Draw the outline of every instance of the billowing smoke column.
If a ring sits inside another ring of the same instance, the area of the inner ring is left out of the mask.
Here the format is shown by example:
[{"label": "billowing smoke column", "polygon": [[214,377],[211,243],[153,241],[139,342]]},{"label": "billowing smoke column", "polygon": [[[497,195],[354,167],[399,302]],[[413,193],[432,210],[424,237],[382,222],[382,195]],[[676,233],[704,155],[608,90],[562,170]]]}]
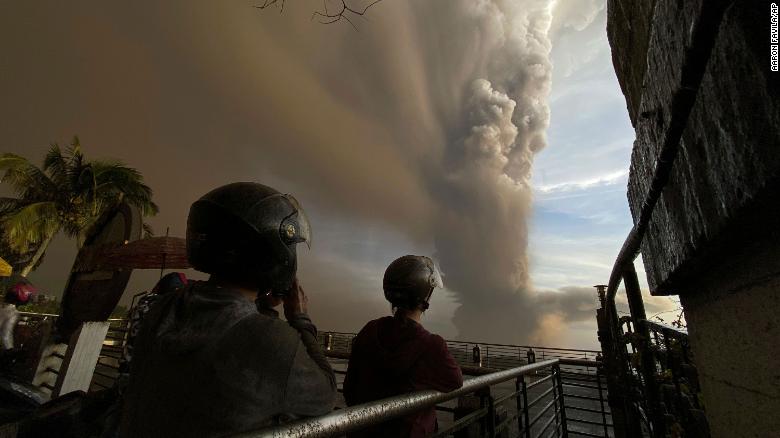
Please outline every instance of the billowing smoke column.
[{"label": "billowing smoke column", "polygon": [[[9,144],[42,146],[77,132],[100,148],[98,155],[125,158],[148,177],[163,208],[157,226],[177,225],[182,235],[190,202],[214,187],[237,179],[257,180],[296,194],[313,216],[316,244],[301,266],[317,266],[301,276],[319,303],[311,307],[321,328],[359,330],[369,310],[388,311],[380,292],[382,271],[401,251],[427,251],[433,243],[448,286],[461,305],[454,318],[462,339],[555,344],[549,334],[568,322],[592,319],[595,302],[591,288],[566,288],[550,293],[535,293],[528,279],[526,225],[532,196],[529,181],[534,154],[544,147],[551,77],[549,32],[583,29],[604,13],[604,0],[385,0],[373,6],[364,19],[355,19],[357,32],[345,22],[322,26],[309,19],[316,2],[286,2],[283,14],[252,8],[253,2],[188,1],[186,14],[178,2],[153,2],[136,14],[117,2],[81,2],[79,6],[51,0],[43,7],[8,1],[13,13],[0,14],[0,36],[18,61],[0,83],[0,114],[5,122],[0,129]],[[53,89],[63,102],[79,102],[79,115],[50,103]],[[72,74],[45,75],[51,63]],[[392,237],[374,239],[366,224]],[[45,267],[58,265],[53,252]],[[70,267],[72,254],[58,264]],[[26,149],[14,152],[33,158]],[[50,284],[61,289],[62,278]],[[36,130],[25,128],[36,119]]]},{"label": "billowing smoke column", "polygon": [[547,100],[551,82],[550,43],[547,34],[551,19],[548,1],[518,1],[472,2],[460,3],[478,26],[483,39],[481,49],[485,55],[483,68],[466,85],[458,128],[447,144],[440,179],[431,182],[440,205],[436,212],[435,245],[447,287],[456,293],[460,306],[453,319],[461,338],[474,340],[505,339],[524,341],[531,339],[539,318],[530,289],[527,261],[527,220],[531,203],[530,177],[534,154],[545,146],[545,132],[549,119]]}]

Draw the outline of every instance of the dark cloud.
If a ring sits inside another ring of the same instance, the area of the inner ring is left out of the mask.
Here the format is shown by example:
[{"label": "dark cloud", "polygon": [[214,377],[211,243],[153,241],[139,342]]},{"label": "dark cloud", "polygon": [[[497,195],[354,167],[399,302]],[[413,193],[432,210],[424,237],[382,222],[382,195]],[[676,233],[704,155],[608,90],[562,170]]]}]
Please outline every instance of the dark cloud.
[{"label": "dark cloud", "polygon": [[567,323],[572,323],[590,320],[594,320],[598,302],[594,288],[590,287],[577,287],[572,286],[560,288],[558,291],[548,291],[540,293],[537,297],[538,306],[546,313],[558,313]]},{"label": "dark cloud", "polygon": [[[375,6],[356,32],[347,25],[322,26],[310,20],[310,2],[288,2],[284,14],[254,9],[252,2],[211,2],[203,0],[124,4],[100,2],[7,2],[0,5],[0,39],[6,63],[0,70],[0,108],[2,148],[39,160],[49,142],[80,134],[88,155],[121,158],[144,173],[163,211],[151,221],[159,231],[171,226],[172,235],[183,235],[188,204],[216,185],[238,180],[257,180],[296,194],[310,212],[315,226],[315,246],[302,271],[310,288],[335,299],[313,300],[326,327],[355,330],[368,318],[387,309],[379,297],[365,298],[368,290],[377,291],[383,266],[402,252],[434,252],[444,272],[446,286],[460,306],[453,316],[461,338],[522,342],[529,339],[550,314],[572,321],[586,320],[589,292],[574,288],[543,294],[535,293],[528,277],[526,221],[531,203],[530,177],[534,154],[545,146],[551,73],[549,60],[551,15],[548,0],[474,0],[386,1]],[[327,251],[336,239],[359,244],[372,235],[347,232],[351,226],[366,228],[366,224],[392,231],[408,240],[402,245],[387,237],[388,249],[372,249],[373,271],[354,268],[348,257],[362,258],[361,250],[347,249],[337,263]],[[59,269],[35,274],[52,289],[65,282]],[[54,250],[46,263],[70,266],[72,254]],[[148,272],[130,287],[138,290],[156,275]],[[317,237],[331,241],[317,246]]]}]

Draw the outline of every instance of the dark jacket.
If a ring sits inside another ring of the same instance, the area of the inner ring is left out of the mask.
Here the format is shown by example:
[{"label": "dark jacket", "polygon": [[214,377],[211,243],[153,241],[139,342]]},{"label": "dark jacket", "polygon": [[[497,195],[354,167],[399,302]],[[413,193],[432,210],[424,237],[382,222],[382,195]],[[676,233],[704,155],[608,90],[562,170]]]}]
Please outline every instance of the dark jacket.
[{"label": "dark jacket", "polygon": [[217,287],[207,282],[196,282],[176,292],[160,297],[146,316],[136,342],[129,384],[124,402],[121,436],[134,437],[220,436],[277,424],[296,417],[321,415],[332,410],[335,394],[335,377],[316,340],[316,329],[305,314],[298,314],[287,323],[279,319],[274,312],[259,313],[254,304],[235,291]]},{"label": "dark jacket", "polygon": [[[449,352],[445,341],[439,336],[430,333],[415,321],[404,317],[385,317],[368,323],[354,339],[347,372],[343,386],[345,399],[348,405],[354,405],[413,391],[430,389],[447,392],[460,388],[463,382],[461,370]],[[430,435],[436,429],[436,415],[434,407],[404,418],[389,422],[370,430],[365,430],[350,436],[383,437],[420,437]]]}]

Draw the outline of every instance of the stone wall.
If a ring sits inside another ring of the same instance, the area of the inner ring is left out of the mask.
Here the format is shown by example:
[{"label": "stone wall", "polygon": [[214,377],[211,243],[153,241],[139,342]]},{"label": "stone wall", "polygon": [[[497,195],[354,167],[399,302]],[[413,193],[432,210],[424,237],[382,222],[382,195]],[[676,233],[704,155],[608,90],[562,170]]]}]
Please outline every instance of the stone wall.
[{"label": "stone wall", "polygon": [[[685,129],[672,175],[654,212],[642,251],[651,291],[655,294],[677,294],[689,279],[701,275],[709,264],[701,261],[730,251],[732,243],[722,241],[727,226],[766,201],[775,190],[780,169],[780,109],[779,100],[780,77],[769,72],[768,49],[768,8],[759,8],[763,2],[737,2],[726,14],[692,112]],[[657,155],[669,126],[672,94],[679,88],[683,57],[690,44],[690,35],[700,16],[703,0],[658,0],[655,5],[645,58],[646,70],[639,88],[637,76],[642,57],[641,43],[627,44],[624,35],[644,28],[636,24],[626,30],[625,24],[615,21],[620,14],[611,12],[608,30],[613,50],[616,71],[627,97],[629,111],[636,101],[641,101],[635,113],[636,139],[632,156],[628,195],[632,213],[636,220],[654,173]],[[643,15],[649,2],[609,1],[612,10],[634,10]],[[642,36],[633,36],[630,41],[642,41]],[[763,231],[755,228],[755,239]]]},{"label": "stone wall", "polygon": [[[713,437],[766,437],[780,434],[780,368],[775,364],[780,342],[780,143],[780,75],[769,70],[769,2],[738,0],[727,10],[717,32],[713,32],[714,47],[690,115],[684,126],[680,148],[668,182],[655,208],[641,248],[651,293],[659,295],[679,294],[685,311],[694,359],[699,371],[703,400]],[[693,33],[715,0],[609,0],[608,33],[613,52],[613,61],[636,132],[627,197],[636,222],[655,171],[659,151],[672,125],[672,97],[680,87],[684,61]]]},{"label": "stone wall", "polygon": [[643,81],[646,68],[646,56],[653,10],[657,0],[640,0],[632,3],[625,1],[618,1],[610,0],[608,8],[608,35],[612,50],[613,62],[622,91],[626,97],[627,107],[632,124],[636,126],[636,118],[641,98]]}]

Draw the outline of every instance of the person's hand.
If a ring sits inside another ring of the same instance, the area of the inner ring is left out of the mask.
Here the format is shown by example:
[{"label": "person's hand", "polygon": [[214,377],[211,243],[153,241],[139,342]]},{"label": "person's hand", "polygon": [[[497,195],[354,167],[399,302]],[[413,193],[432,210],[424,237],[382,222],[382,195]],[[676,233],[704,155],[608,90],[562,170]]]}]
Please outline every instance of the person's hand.
[{"label": "person's hand", "polygon": [[289,292],[284,298],[283,303],[285,317],[289,320],[297,313],[307,313],[307,309],[308,299],[296,276]]},{"label": "person's hand", "polygon": [[256,299],[255,302],[258,307],[258,309],[262,308],[267,309],[272,309],[283,303],[282,302],[282,299],[276,296],[272,296],[271,291],[269,291],[263,294],[259,294]]}]

